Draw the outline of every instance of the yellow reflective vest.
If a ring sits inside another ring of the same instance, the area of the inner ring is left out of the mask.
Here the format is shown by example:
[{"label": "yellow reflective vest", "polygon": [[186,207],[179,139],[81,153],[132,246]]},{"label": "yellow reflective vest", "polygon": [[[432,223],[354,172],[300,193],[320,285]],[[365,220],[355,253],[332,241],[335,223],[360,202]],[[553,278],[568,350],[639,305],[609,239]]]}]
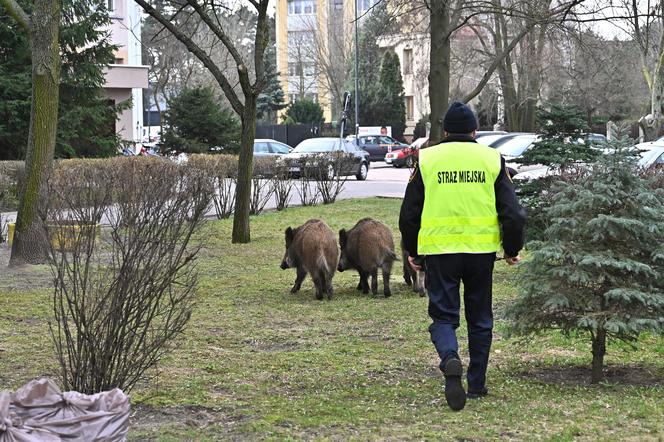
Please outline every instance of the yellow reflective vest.
[{"label": "yellow reflective vest", "polygon": [[421,225],[418,236],[418,255],[427,255],[462,253],[489,253],[499,251],[501,247],[500,232],[496,208],[494,185],[501,168],[501,157],[498,151],[487,146],[469,142],[448,142],[421,150],[419,154],[419,165],[425,191]]}]

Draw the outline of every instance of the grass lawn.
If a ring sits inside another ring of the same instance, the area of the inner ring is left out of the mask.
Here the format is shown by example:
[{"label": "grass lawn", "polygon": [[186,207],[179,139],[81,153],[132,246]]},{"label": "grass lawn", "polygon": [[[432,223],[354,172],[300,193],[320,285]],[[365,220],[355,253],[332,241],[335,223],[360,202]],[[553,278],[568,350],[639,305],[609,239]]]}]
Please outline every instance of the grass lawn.
[{"label": "grass lawn", "polygon": [[[283,230],[315,217],[323,218],[334,230],[351,227],[358,219],[370,215],[392,227],[397,244],[399,200],[374,199],[339,202],[335,205],[288,209],[281,213],[268,213],[252,219],[252,242],[248,245],[231,245],[231,221],[210,221],[201,236],[207,239],[199,260],[200,280],[197,306],[185,335],[177,341],[175,350],[149,374],[153,377],[132,392],[133,410],[131,440],[308,439],[361,440],[374,439],[517,440],[662,440],[664,436],[664,339],[645,335],[635,349],[618,343],[609,344],[607,383],[589,386],[590,343],[585,335],[566,337],[554,332],[526,341],[506,338],[502,309],[514,298],[516,270],[499,261],[496,266],[494,296],[496,324],[488,380],[490,396],[480,401],[470,401],[462,412],[450,412],[445,403],[436,353],[429,340],[426,298],[420,298],[403,284],[399,262],[392,276],[392,298],[366,296],[355,290],[358,278],[354,271],[334,275],[335,299],[316,302],[310,277],[296,296],[288,293],[296,276],[294,270],[279,270],[284,248]],[[36,376],[58,376],[48,331],[51,306],[47,268],[32,268],[21,273],[2,267],[0,271],[0,389],[14,389]],[[459,330],[462,355],[467,360],[464,323]]]}]

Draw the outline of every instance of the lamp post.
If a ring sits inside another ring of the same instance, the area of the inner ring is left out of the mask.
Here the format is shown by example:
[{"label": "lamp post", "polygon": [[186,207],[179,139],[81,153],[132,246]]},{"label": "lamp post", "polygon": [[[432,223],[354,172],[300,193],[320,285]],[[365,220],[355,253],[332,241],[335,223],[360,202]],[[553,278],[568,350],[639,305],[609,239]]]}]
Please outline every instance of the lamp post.
[{"label": "lamp post", "polygon": [[355,58],[354,63],[355,85],[355,95],[354,99],[355,103],[355,141],[358,146],[359,144],[359,76],[358,78],[359,70],[359,61],[358,56],[359,52],[358,25],[358,0],[354,0],[355,16],[354,26],[355,36]]}]

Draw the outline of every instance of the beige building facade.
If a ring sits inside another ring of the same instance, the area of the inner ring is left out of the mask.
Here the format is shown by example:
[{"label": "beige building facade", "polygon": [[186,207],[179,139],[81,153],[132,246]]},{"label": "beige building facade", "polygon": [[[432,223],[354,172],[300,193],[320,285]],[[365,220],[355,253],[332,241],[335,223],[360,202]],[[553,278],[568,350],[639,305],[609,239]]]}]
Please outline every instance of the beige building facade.
[{"label": "beige building facade", "polygon": [[430,52],[430,36],[426,33],[413,33],[409,34],[395,34],[383,37],[377,41],[380,48],[394,51],[399,58],[404,89],[406,114],[406,125],[405,136],[412,136],[416,123],[424,116],[430,113],[430,106],[428,80]]}]

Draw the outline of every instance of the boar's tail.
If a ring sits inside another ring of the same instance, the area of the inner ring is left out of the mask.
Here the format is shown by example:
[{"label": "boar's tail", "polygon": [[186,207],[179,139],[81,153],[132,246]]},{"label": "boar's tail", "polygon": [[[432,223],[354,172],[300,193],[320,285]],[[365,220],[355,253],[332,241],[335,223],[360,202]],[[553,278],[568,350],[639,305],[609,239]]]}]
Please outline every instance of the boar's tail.
[{"label": "boar's tail", "polygon": [[328,264],[327,260],[324,254],[322,254],[318,257],[317,262],[318,269],[325,274],[329,274],[330,272],[330,268]]}]

